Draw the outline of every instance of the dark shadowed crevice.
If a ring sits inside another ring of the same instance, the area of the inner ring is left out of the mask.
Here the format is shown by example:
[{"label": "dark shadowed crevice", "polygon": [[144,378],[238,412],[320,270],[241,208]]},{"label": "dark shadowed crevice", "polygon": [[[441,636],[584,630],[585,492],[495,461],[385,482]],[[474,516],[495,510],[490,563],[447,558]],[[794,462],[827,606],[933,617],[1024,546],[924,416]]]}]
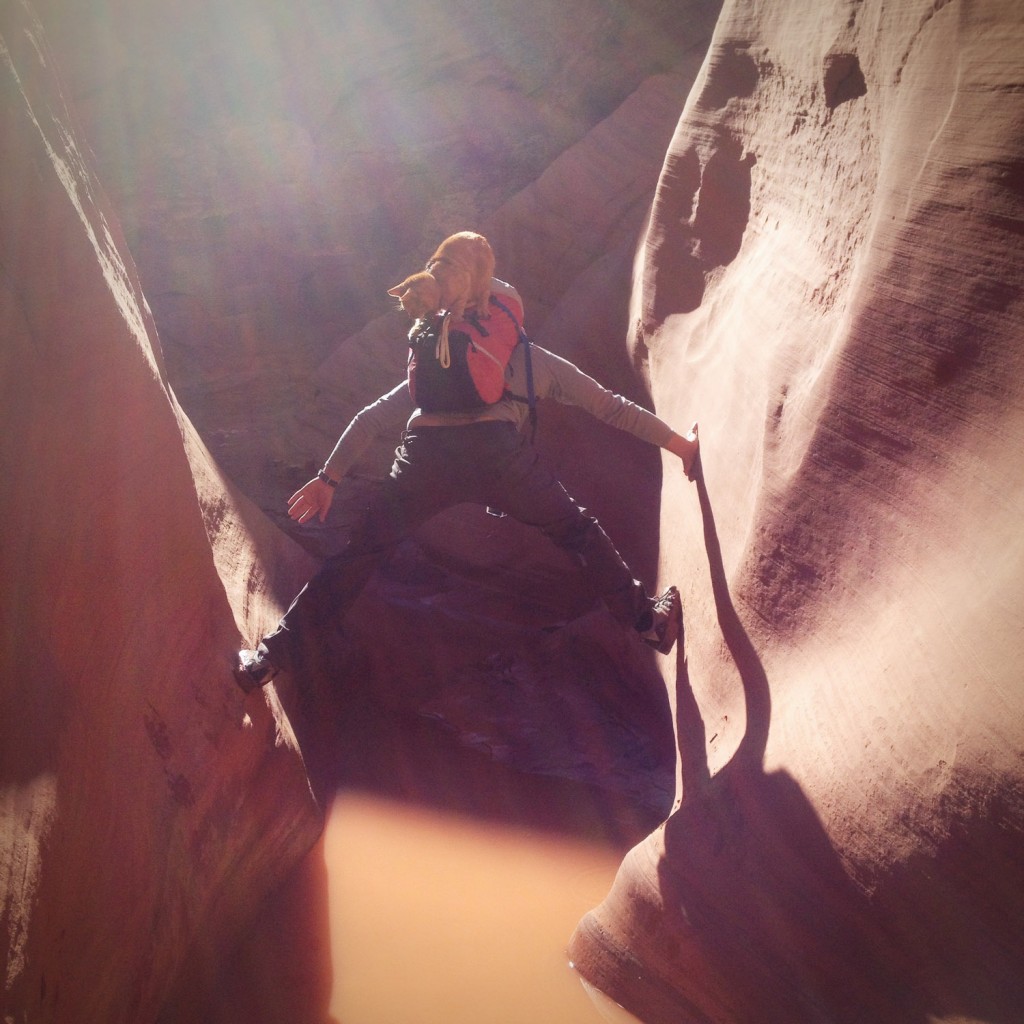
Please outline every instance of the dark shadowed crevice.
[{"label": "dark shadowed crevice", "polygon": [[824,63],[824,87],[826,104],[831,111],[844,103],[866,95],[867,86],[857,55],[848,53],[831,53],[826,56]]},{"label": "dark shadowed crevice", "polygon": [[655,322],[660,323],[672,314],[693,312],[703,300],[707,275],[714,269],[729,265],[738,255],[751,210],[752,169],[756,162],[755,154],[744,151],[741,141],[730,134],[725,132],[702,166],[696,150],[691,148],[667,164],[660,184],[654,220],[664,226],[659,236],[652,239],[652,263],[655,268],[653,314]]},{"label": "dark shadowed crevice", "polygon": [[749,220],[751,204],[751,169],[756,161],[753,153],[744,153],[740,140],[729,135],[709,158],[703,172],[694,221],[694,231],[699,239],[701,261],[706,270],[729,265],[739,253],[743,235]]}]

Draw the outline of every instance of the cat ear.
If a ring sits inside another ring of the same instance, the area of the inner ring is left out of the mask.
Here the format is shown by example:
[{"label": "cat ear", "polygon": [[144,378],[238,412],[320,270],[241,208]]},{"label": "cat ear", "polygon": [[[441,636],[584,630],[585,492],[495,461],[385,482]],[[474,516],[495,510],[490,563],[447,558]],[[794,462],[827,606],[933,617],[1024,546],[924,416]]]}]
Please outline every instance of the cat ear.
[{"label": "cat ear", "polygon": [[403,293],[404,289],[404,281],[403,283],[395,286],[389,289],[387,293],[388,295],[396,297],[400,297]]}]

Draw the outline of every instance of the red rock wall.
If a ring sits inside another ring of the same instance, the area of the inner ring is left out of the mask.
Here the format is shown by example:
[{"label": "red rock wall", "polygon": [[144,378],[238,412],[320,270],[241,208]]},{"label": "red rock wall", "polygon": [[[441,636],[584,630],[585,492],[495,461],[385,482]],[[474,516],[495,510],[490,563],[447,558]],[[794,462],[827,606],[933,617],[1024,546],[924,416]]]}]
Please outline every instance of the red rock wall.
[{"label": "red rock wall", "polygon": [[287,594],[308,568],[299,552],[271,536],[261,515],[224,482],[168,386],[154,325],[117,223],[69,109],[41,27],[27,4],[0,7],[0,471],[4,492],[0,568],[0,934],[0,1014],[5,1020],[129,1024],[155,1019],[183,965],[228,942],[261,897],[311,844],[321,824],[288,721],[275,702],[243,701],[229,670],[241,634],[258,634],[280,606],[267,575]]},{"label": "red rock wall", "polygon": [[1024,991],[1017,966],[1024,944],[1024,835],[1021,545],[1024,323],[1023,27],[1014,2],[821,4],[796,0],[781,6],[728,3],[662,169],[635,297],[634,351],[648,364],[657,409],[671,420],[692,414],[702,422],[703,478],[695,488],[669,466],[662,493],[661,576],[685,581],[687,657],[665,661],[680,751],[680,801],[671,819],[629,856],[608,899],[581,924],[572,952],[584,974],[650,1024],[689,1022],[1024,1020]]},{"label": "red rock wall", "polygon": [[[704,478],[694,487],[666,464],[656,553],[651,466],[554,414],[542,443],[637,566],[684,585],[687,655],[663,663],[679,741],[679,809],[628,858],[610,898],[582,924],[572,950],[582,972],[648,1022],[1021,1019],[1021,683],[1020,678],[1021,204],[1020,26],[1013,1],[728,4],[657,181],[664,127],[684,102],[706,5],[638,4],[582,20],[562,4],[520,5],[498,34],[467,10],[456,34],[433,9],[397,31],[382,3],[365,20],[343,5],[322,22],[282,7],[39,0],[64,78],[23,3],[3,7],[0,239],[4,498],[1,921],[7,949],[3,1011],[19,1020],[151,1020],[185,961],[199,965],[309,841],[317,822],[286,722],[276,706],[240,702],[224,666],[232,649],[268,624],[310,567],[223,478],[220,465],[270,508],[322,457],[349,414],[397,378],[402,351],[384,358],[397,321],[378,306],[378,285],[454,227],[481,226],[496,239],[500,270],[522,287],[538,339],[638,397],[648,382],[659,412],[676,425],[702,420]],[[81,138],[88,138],[124,223],[169,354],[166,374],[148,307]],[[624,278],[658,181],[628,320]],[[509,130],[496,150],[473,118],[486,105]],[[167,376],[177,383],[204,441],[180,409]],[[74,128],[64,97],[83,111],[84,133]]]}]

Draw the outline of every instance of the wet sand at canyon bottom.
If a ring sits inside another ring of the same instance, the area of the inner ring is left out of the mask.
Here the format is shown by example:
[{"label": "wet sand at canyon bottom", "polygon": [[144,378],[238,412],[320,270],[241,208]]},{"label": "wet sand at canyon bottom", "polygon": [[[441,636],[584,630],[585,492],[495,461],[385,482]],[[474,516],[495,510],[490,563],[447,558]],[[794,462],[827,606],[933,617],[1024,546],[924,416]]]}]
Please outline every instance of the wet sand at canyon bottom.
[{"label": "wet sand at canyon bottom", "polygon": [[623,855],[658,822],[623,798],[574,781],[517,773],[464,746],[434,724],[399,717],[373,715],[350,721],[349,741],[332,752],[334,784],[322,838],[281,889],[264,903],[241,945],[223,966],[213,967],[203,996],[193,991],[167,1024],[201,1019],[208,1024],[489,1024],[633,1024],[634,1019],[596,993],[590,995],[568,961],[566,947],[579,919],[607,895]]},{"label": "wet sand at canyon bottom", "polygon": [[608,892],[620,859],[616,851],[590,844],[343,794],[333,807],[322,844],[329,891],[329,926],[333,981],[329,1012],[341,1024],[380,1024],[403,1021],[413,1024],[465,1024],[487,1021],[497,1024],[595,1024],[603,1019],[566,960],[565,945],[579,918]]}]

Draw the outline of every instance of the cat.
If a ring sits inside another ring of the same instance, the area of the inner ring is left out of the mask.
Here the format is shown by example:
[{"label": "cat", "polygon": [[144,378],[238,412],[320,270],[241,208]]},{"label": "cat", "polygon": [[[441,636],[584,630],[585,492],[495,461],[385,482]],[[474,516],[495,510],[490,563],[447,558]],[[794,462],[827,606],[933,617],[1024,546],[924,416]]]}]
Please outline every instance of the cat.
[{"label": "cat", "polygon": [[442,307],[448,309],[453,321],[461,320],[467,306],[474,306],[481,317],[489,317],[489,303],[492,279],[495,267],[495,260],[492,248],[485,236],[464,230],[446,238],[427,262],[426,270],[431,273],[440,285]]},{"label": "cat", "polygon": [[485,236],[464,230],[446,238],[427,262],[425,271],[412,275],[399,284],[388,290],[388,294],[398,298],[402,308],[410,317],[417,319],[445,308],[450,315],[449,320],[458,321],[463,318],[466,308],[475,306],[479,316],[489,317],[490,288],[495,266],[493,251]]},{"label": "cat", "polygon": [[416,320],[437,312],[441,307],[441,287],[434,275],[427,270],[412,275],[399,284],[388,290],[388,294],[398,298],[400,306],[410,318]]}]

